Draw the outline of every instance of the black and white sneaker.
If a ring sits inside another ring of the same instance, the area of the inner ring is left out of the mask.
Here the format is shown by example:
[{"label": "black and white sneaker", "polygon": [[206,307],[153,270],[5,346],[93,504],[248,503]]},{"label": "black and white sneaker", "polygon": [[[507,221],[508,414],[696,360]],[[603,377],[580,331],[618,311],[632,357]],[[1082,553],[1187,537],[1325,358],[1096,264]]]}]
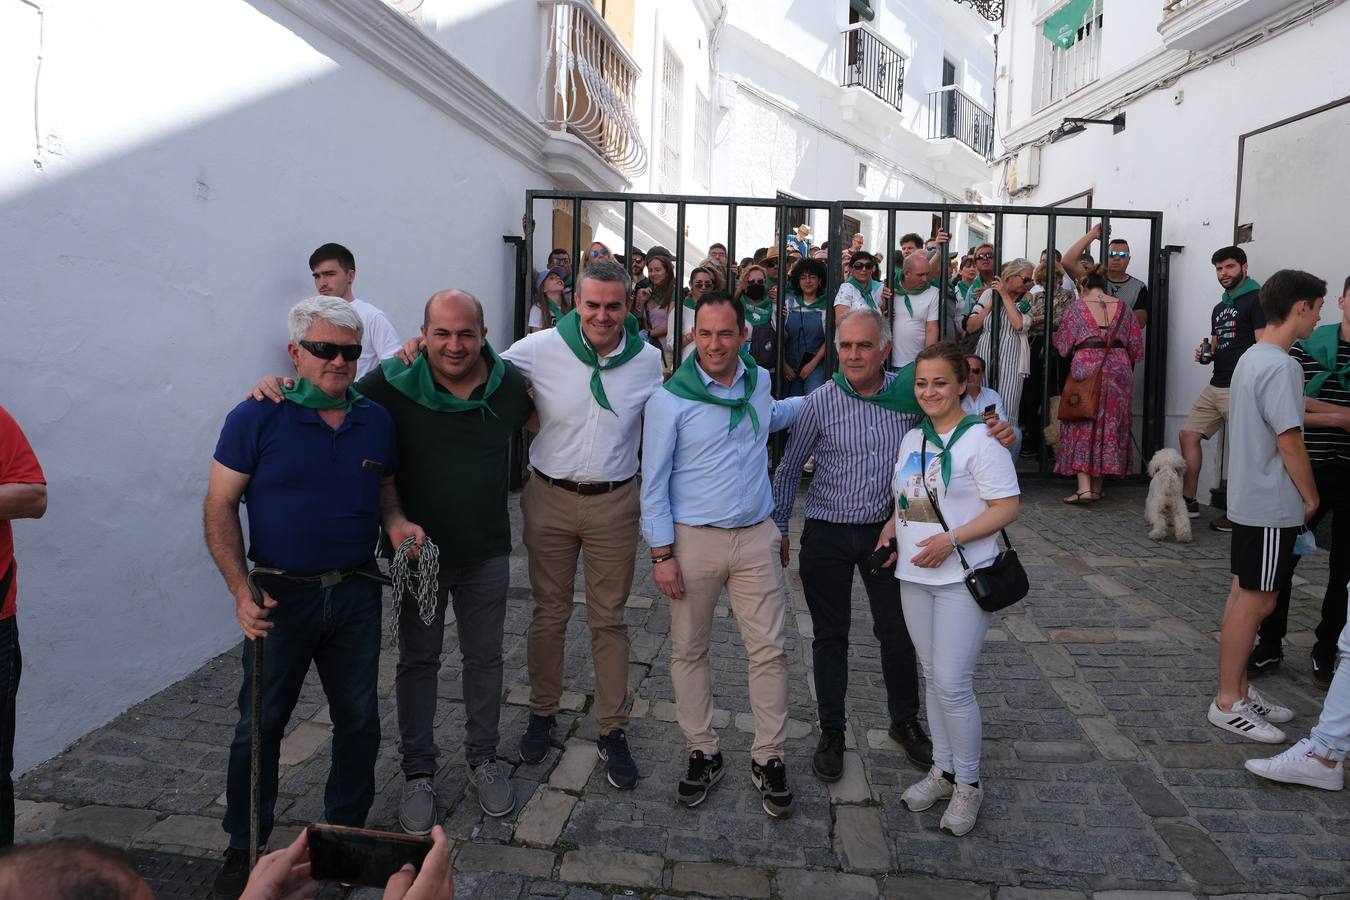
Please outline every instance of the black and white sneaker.
[{"label": "black and white sneaker", "polygon": [[723,776],[725,770],[721,752],[708,756],[695,749],[690,755],[687,773],[677,786],[676,802],[681,805],[692,808],[705,800],[709,791]]},{"label": "black and white sneaker", "polygon": [[1330,653],[1321,652],[1315,646],[1311,653],[1311,666],[1314,679],[1319,686],[1325,689],[1329,687],[1332,681],[1336,664],[1337,652],[1334,646]]},{"label": "black and white sneaker", "polygon": [[551,733],[556,721],[554,716],[542,716],[530,713],[527,728],[519,743],[519,755],[522,763],[533,766],[543,761],[547,755],[551,745]]},{"label": "black and white sneaker", "polygon": [[1247,672],[1248,676],[1269,674],[1279,668],[1283,658],[1282,648],[1278,643],[1258,642],[1250,654],[1247,664]]},{"label": "black and white sneaker", "polygon": [[1217,702],[1212,701],[1208,711],[1208,720],[1215,726],[1255,741],[1272,744],[1283,743],[1286,738],[1284,732],[1267,721],[1250,703],[1247,699],[1238,699],[1227,712],[1218,707]]},{"label": "black and white sneaker", "polygon": [[1225,514],[1216,519],[1211,521],[1209,527],[1213,530],[1222,533],[1231,533],[1233,529],[1232,523]]},{"label": "black and white sneaker", "polygon": [[623,790],[630,790],[636,787],[639,777],[639,771],[629,749],[624,731],[619,728],[599,737],[597,745],[598,756],[606,763],[607,779],[613,787]]},{"label": "black and white sneaker", "polygon": [[762,805],[766,813],[775,818],[789,818],[793,811],[793,796],[787,784],[785,765],[779,757],[772,757],[763,766],[752,761],[752,781],[763,797]]},{"label": "black and white sneaker", "polygon": [[1183,497],[1186,507],[1188,517],[1192,519],[1197,519],[1200,515],[1199,505],[1197,499]]}]

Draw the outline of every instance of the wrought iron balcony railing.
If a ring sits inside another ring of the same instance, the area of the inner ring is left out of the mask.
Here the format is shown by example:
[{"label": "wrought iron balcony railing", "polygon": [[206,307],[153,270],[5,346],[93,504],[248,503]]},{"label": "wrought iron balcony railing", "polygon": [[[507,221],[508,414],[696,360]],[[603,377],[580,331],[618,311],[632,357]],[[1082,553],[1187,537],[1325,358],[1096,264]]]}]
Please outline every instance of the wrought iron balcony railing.
[{"label": "wrought iron balcony railing", "polygon": [[630,178],[643,174],[647,166],[647,152],[634,114],[633,89],[641,69],[588,0],[537,0],[544,15],[546,53],[539,90],[540,109],[545,126],[577,136],[600,154],[606,161]]},{"label": "wrought iron balcony railing", "polygon": [[991,158],[993,153],[994,121],[991,113],[957,86],[949,85],[928,94],[928,105],[929,139],[957,138],[986,159]]},{"label": "wrought iron balcony railing", "polygon": [[863,23],[855,23],[842,33],[844,48],[844,71],[841,84],[846,87],[857,86],[864,88],[897,110],[902,109],[906,55]]}]

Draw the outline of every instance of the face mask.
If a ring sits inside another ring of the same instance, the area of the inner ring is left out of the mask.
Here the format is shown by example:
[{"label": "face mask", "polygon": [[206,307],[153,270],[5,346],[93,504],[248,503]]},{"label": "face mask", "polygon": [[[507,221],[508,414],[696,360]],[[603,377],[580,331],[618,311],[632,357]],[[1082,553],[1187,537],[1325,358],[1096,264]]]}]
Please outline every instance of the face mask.
[{"label": "face mask", "polygon": [[749,283],[745,290],[745,295],[752,301],[756,302],[764,298],[766,294],[766,289],[763,283]]}]

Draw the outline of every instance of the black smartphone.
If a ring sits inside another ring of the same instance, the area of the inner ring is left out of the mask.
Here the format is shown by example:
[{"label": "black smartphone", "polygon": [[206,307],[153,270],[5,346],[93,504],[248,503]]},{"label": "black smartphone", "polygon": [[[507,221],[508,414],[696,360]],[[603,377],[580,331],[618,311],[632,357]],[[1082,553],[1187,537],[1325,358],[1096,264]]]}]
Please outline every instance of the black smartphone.
[{"label": "black smartphone", "polygon": [[875,550],[868,559],[869,572],[874,576],[880,574],[880,572],[889,567],[886,563],[890,556],[897,551],[898,544],[896,538],[893,537],[888,544]]},{"label": "black smartphone", "polygon": [[984,408],[980,416],[986,420],[996,417],[996,407],[993,403]]},{"label": "black smartphone", "polygon": [[409,863],[419,870],[433,843],[431,838],[398,833],[324,824],[312,824],[307,828],[312,878],[318,881],[335,881],[347,884],[383,888],[393,874]]}]

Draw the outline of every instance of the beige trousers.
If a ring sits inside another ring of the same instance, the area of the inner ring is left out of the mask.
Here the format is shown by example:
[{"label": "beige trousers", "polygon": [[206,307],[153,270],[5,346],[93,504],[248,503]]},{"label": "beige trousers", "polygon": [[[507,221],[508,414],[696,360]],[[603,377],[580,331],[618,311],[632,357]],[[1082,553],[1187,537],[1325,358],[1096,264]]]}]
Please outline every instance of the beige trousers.
[{"label": "beige trousers", "polygon": [[708,653],[715,606],[724,585],[729,593],[731,610],[737,621],[748,657],[749,697],[756,728],[751,758],[762,765],[775,756],[782,758],[786,731],[788,698],[787,667],[784,645],[785,595],[782,568],[779,559],[780,534],[771,519],[739,530],[676,525],[674,550],[685,586],[685,598],[671,601],[671,669],[678,722],[686,737],[689,749],[711,754],[718,752],[719,742],[713,726],[713,692]]},{"label": "beige trousers", "polygon": [[522,493],[523,539],[528,551],[528,570],[535,605],[528,633],[527,666],[531,689],[530,708],[535,715],[554,715],[558,710],[562,691],[566,627],[572,614],[577,559],[581,555],[594,668],[595,702],[593,711],[602,735],[626,727],[629,639],[623,612],[632,586],[639,533],[639,482],[635,479],[608,494],[581,496],[531,476]]}]

